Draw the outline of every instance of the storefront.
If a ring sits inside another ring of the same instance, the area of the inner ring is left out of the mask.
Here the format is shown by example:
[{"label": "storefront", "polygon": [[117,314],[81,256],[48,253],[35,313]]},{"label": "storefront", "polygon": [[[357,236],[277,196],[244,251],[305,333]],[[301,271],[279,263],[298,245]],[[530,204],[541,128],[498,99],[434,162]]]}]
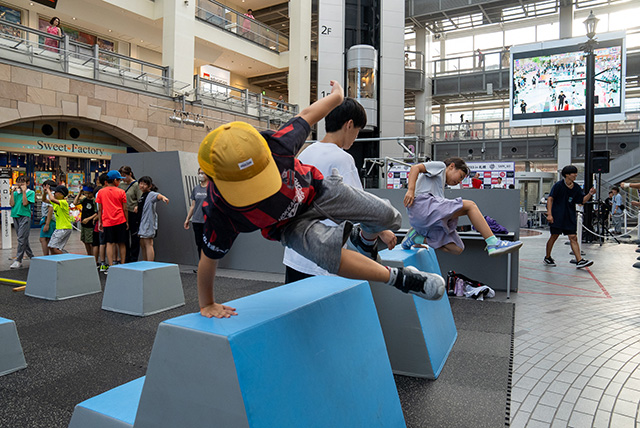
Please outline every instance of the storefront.
[{"label": "storefront", "polygon": [[[127,153],[127,146],[99,144],[75,140],[73,141],[59,139],[0,133],[0,168],[10,168],[12,173],[12,184],[19,175],[26,175],[30,180],[30,184],[36,192],[36,198],[39,202],[42,190],[41,185],[44,181],[51,179],[68,187],[71,197],[75,196],[81,189],[84,182],[96,183],[99,174],[108,171],[110,167],[110,159],[115,153]],[[34,214],[39,212],[36,207]]]}]

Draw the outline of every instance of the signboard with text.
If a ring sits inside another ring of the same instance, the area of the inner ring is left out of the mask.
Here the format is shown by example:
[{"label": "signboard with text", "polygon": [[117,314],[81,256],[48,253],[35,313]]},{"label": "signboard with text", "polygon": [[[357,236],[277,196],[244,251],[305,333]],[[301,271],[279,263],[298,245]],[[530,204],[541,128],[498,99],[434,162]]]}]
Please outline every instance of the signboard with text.
[{"label": "signboard with text", "polygon": [[[469,176],[463,182],[461,187],[466,188],[471,187],[471,180],[475,175],[476,173],[480,173],[480,178],[485,189],[499,187],[507,188],[511,184],[515,184],[515,162],[468,162],[466,163],[470,170]],[[500,184],[498,178],[502,179]]]},{"label": "signboard with text", "polygon": [[115,154],[125,154],[127,151],[125,146],[115,146],[92,143],[80,141],[74,141],[9,134],[0,134],[0,150],[15,153],[28,153],[50,155],[81,158],[102,159],[109,160]]}]

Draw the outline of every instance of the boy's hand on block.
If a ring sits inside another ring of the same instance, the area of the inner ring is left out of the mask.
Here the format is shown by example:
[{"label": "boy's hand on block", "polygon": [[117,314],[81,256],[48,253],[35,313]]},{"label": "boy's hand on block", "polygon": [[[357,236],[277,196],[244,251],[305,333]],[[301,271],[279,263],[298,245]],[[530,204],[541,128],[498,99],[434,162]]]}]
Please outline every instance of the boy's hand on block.
[{"label": "boy's hand on block", "polygon": [[208,318],[216,317],[217,318],[227,318],[237,315],[236,309],[228,306],[215,303],[202,307],[200,310],[200,314]]}]

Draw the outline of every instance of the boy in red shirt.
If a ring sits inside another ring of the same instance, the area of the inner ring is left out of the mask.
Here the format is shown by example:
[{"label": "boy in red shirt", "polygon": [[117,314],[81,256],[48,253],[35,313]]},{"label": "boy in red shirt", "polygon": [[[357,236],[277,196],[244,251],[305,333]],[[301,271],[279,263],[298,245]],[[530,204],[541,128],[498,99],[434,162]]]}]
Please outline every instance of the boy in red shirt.
[{"label": "boy in red shirt", "polygon": [[99,205],[98,222],[99,231],[104,231],[107,248],[107,260],[109,264],[104,272],[107,273],[109,265],[114,264],[116,253],[116,245],[118,245],[122,261],[125,261],[127,233],[129,227],[128,222],[128,212],[126,208],[126,194],[124,190],[118,187],[122,178],[123,178],[117,170],[111,170],[107,174],[106,186],[101,189],[97,194],[96,201]]}]

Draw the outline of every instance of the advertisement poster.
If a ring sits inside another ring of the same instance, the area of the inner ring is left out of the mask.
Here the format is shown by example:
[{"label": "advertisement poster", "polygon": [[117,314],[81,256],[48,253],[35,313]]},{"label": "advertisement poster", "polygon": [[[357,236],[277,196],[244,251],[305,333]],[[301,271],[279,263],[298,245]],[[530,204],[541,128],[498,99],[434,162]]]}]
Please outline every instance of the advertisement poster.
[{"label": "advertisement poster", "polygon": [[54,179],[53,178],[53,173],[49,171],[36,171],[35,174],[35,183],[34,188],[37,196],[40,197],[42,194],[42,183],[45,181]]},{"label": "advertisement poster", "polygon": [[407,180],[410,168],[410,166],[402,165],[395,165],[390,167],[387,173],[387,189],[398,189],[405,188],[407,184]]},{"label": "advertisement poster", "polygon": [[467,188],[471,187],[471,179],[476,173],[480,173],[480,177],[482,181],[483,188],[486,189],[499,187],[498,178],[502,179],[501,187],[506,188],[511,184],[515,184],[515,162],[467,162],[470,172],[469,176],[463,181],[462,186],[463,188]]},{"label": "advertisement poster", "polygon": [[67,173],[67,186],[69,190],[70,194],[75,195],[81,191],[84,180],[84,173]]}]

